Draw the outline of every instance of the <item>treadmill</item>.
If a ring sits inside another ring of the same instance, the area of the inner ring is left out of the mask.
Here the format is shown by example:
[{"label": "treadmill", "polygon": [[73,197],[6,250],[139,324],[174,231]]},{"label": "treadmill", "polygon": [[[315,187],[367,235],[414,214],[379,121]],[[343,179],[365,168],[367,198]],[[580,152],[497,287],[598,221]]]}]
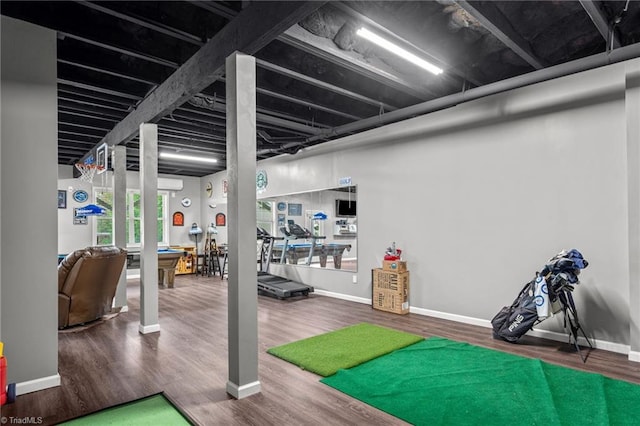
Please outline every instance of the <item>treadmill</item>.
[{"label": "treadmill", "polygon": [[313,287],[269,273],[269,268],[272,256],[273,247],[275,240],[281,240],[285,238],[271,236],[265,229],[257,227],[257,238],[262,241],[262,245],[260,255],[260,269],[257,274],[257,283],[258,291],[262,294],[276,297],[279,299],[283,299],[295,296],[308,296],[309,293],[314,291]]}]

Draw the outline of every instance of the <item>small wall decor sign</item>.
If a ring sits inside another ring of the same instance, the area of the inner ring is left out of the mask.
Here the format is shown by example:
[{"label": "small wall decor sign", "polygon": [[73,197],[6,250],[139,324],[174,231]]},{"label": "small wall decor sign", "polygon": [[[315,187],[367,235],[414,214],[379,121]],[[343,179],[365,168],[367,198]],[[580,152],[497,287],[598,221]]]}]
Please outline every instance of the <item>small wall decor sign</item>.
[{"label": "small wall decor sign", "polygon": [[226,226],[226,217],[224,213],[217,213],[215,217],[215,225],[218,226]]},{"label": "small wall decor sign", "polygon": [[88,220],[86,215],[78,215],[77,211],[78,213],[79,208],[74,208],[74,212],[73,223],[75,225],[86,225],[88,224]]},{"label": "small wall decor sign", "polygon": [[172,225],[175,226],[184,226],[184,215],[182,212],[178,211],[172,214]]},{"label": "small wall decor sign", "polygon": [[87,201],[89,197],[87,192],[83,190],[76,190],[73,194],[73,198],[76,202],[81,203],[83,203]]},{"label": "small wall decor sign", "polygon": [[268,181],[267,172],[264,170],[259,170],[256,174],[256,188],[258,192],[262,192],[266,189],[268,185]]}]

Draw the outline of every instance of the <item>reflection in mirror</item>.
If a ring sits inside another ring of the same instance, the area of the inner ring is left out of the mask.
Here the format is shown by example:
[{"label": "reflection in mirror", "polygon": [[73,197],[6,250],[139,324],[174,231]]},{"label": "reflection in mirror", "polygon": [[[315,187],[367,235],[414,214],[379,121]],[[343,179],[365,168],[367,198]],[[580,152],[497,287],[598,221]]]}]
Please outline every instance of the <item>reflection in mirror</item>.
[{"label": "reflection in mirror", "polygon": [[276,238],[271,251],[270,259],[271,263],[282,263],[317,268],[340,270],[353,272],[357,272],[357,186],[347,186],[343,187],[285,195],[261,199],[257,203],[257,226]]}]

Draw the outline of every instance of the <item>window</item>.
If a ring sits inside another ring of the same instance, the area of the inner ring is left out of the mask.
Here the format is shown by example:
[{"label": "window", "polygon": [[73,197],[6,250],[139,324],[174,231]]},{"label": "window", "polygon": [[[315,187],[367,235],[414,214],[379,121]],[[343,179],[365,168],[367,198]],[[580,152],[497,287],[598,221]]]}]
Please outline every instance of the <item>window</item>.
[{"label": "window", "polygon": [[[97,245],[108,245],[113,244],[113,192],[107,188],[97,188],[95,192],[96,204],[106,209],[104,216],[96,216],[95,225],[95,240]],[[138,246],[141,240],[141,219],[140,215],[141,207],[140,205],[141,197],[139,190],[131,190],[127,192],[126,201],[126,219],[125,226],[127,238],[127,247]],[[158,229],[157,228],[158,243],[164,245],[169,245],[168,230],[167,208],[168,202],[168,192],[159,191],[157,201]]]},{"label": "window", "polygon": [[256,215],[257,221],[257,226],[264,229],[272,235],[274,235],[274,202],[266,201],[257,201]]}]

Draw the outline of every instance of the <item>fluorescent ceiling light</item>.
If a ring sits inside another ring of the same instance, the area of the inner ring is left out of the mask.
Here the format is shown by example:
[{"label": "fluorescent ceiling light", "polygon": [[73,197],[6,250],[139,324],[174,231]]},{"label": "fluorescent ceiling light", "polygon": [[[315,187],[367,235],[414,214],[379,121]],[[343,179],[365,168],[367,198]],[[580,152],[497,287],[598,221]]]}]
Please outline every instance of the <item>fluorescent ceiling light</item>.
[{"label": "fluorescent ceiling light", "polygon": [[213,158],[203,157],[191,155],[186,155],[174,153],[166,152],[161,152],[159,156],[162,158],[175,159],[180,160],[200,162],[209,163],[217,163],[218,160]]},{"label": "fluorescent ceiling light", "polygon": [[357,30],[356,34],[362,37],[395,54],[419,66],[436,75],[442,74],[443,70],[436,66],[402,48],[387,40],[375,34],[363,27]]}]

